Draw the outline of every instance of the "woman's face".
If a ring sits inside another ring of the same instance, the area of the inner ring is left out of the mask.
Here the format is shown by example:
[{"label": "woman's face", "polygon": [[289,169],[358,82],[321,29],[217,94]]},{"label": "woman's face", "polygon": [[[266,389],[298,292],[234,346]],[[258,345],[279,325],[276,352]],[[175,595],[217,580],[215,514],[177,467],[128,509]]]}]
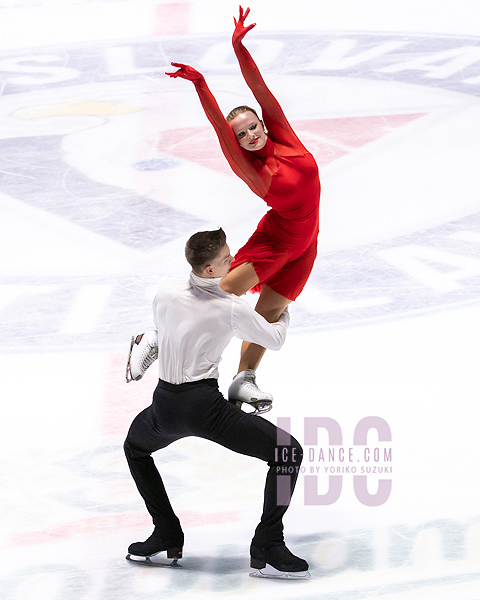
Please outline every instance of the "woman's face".
[{"label": "woman's face", "polygon": [[230,125],[241,147],[249,151],[254,151],[262,149],[265,145],[267,140],[267,136],[264,130],[262,122],[258,119],[256,115],[250,111],[239,114],[229,122]]}]

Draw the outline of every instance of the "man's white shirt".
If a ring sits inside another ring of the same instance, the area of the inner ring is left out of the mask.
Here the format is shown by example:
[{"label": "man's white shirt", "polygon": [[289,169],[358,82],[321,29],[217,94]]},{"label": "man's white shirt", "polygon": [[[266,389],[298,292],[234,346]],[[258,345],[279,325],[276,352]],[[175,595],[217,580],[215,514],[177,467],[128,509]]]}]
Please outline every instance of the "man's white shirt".
[{"label": "man's white shirt", "polygon": [[222,354],[232,337],[255,343],[272,350],[279,350],[284,343],[290,318],[288,311],[284,311],[276,323],[269,323],[260,315],[243,299],[222,290],[219,286],[220,278],[202,278],[192,272],[188,281],[166,279],[162,280],[153,302],[154,321],[158,331],[158,354],[159,376],[161,380],[176,384],[208,378],[218,378],[218,366]]}]

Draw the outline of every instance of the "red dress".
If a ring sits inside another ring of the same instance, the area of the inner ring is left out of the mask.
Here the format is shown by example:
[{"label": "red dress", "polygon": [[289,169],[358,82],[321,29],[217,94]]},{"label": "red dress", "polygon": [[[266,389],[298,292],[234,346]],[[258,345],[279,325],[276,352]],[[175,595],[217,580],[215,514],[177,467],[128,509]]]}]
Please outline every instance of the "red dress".
[{"label": "red dress", "polygon": [[265,84],[254,61],[244,46],[240,45],[235,50],[244,78],[261,106],[263,120],[268,132],[267,144],[261,150],[251,152],[241,148],[230,126],[224,118],[213,96],[204,81],[195,85],[206,114],[216,131],[224,154],[232,169],[257,195],[264,199],[270,209],[260,221],[255,232],[237,253],[231,267],[232,269],[246,262],[251,262],[260,281],[253,291],[259,291],[263,283],[289,300],[295,300],[302,290],[311,272],[316,257],[319,221],[320,184],[317,164],[312,155],[302,144],[288,122],[278,102]]}]

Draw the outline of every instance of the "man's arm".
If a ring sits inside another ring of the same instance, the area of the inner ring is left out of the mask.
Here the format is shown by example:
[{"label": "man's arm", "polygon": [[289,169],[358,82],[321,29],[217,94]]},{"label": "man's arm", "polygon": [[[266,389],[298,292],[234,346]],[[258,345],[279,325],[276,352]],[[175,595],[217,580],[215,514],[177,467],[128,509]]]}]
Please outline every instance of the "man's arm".
[{"label": "man's arm", "polygon": [[257,344],[271,350],[279,350],[285,342],[287,329],[290,321],[290,314],[286,308],[276,323],[269,323],[266,319],[254,310],[244,299],[234,296],[232,308],[232,324],[235,336],[245,341]]}]

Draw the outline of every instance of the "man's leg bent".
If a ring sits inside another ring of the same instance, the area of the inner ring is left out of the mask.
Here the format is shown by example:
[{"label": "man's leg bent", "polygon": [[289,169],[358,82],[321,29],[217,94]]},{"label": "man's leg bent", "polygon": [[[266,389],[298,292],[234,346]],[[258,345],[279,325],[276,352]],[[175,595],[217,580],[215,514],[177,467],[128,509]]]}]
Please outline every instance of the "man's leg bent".
[{"label": "man's leg bent", "polygon": [[261,459],[268,463],[269,467],[266,479],[262,517],[254,535],[254,544],[263,547],[272,547],[283,543],[283,527],[282,518],[288,508],[296,483],[303,455],[302,447],[296,439],[261,417],[250,415],[242,411],[237,407],[226,402],[221,408],[222,415],[220,421],[222,425],[220,433],[210,439],[236,452]]},{"label": "man's leg bent", "polygon": [[155,429],[152,417],[152,407],[150,406],[139,414],[133,421],[124,444],[125,453],[131,474],[151,516],[156,529],[161,532],[162,537],[175,540],[183,543],[183,535],[179,519],[175,514],[168,497],[163,481],[151,455],[155,451],[168,445],[177,438],[162,436]]}]

